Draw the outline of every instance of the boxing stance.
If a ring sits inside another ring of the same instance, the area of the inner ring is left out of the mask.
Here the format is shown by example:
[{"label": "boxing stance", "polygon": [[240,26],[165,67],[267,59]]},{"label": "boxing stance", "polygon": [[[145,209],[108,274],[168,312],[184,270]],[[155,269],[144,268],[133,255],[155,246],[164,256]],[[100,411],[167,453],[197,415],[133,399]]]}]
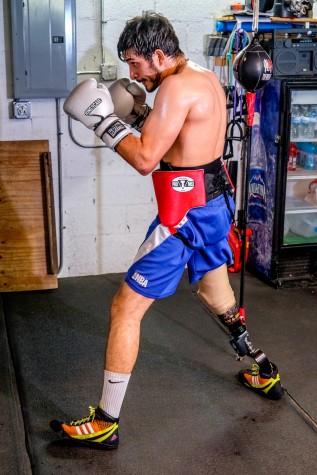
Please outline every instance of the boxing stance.
[{"label": "boxing stance", "polygon": [[[234,209],[231,185],[222,162],[226,125],[226,102],[224,92],[214,73],[187,60],[179,46],[179,42],[169,21],[160,14],[146,12],[142,15],[127,22],[118,42],[118,56],[129,66],[131,82],[128,78],[119,79],[108,89],[93,79],[89,79],[77,85],[65,102],[64,109],[69,116],[81,122],[142,175],[152,174],[158,205],[158,215],[151,224],[121,287],[112,301],[109,334],[107,339],[103,391],[97,408],[91,407],[90,415],[80,420],[69,422],[51,421],[51,428],[69,438],[109,450],[118,447],[119,439],[118,427],[120,410],[139,349],[140,325],[144,315],[155,299],[167,297],[174,293],[186,267],[190,283],[198,283],[198,296],[228,329],[232,337],[231,343],[240,356],[253,355],[245,325],[240,317],[233,292],[228,279],[227,266],[231,264],[232,254],[227,240]],[[283,390],[276,366],[267,360],[265,366],[259,364],[253,369],[239,372],[241,381],[252,389],[272,399],[282,398]],[[150,92],[157,90],[152,111],[145,101],[145,90]]]}]

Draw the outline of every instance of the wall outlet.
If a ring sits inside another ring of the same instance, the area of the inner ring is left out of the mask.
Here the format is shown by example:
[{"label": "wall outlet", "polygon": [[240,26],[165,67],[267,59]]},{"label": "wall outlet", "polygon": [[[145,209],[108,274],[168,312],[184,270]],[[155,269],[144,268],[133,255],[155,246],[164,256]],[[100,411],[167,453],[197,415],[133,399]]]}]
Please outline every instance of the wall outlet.
[{"label": "wall outlet", "polygon": [[105,63],[104,63],[102,64],[101,65],[101,73],[102,79],[106,81],[115,80],[117,79],[117,65]]},{"label": "wall outlet", "polygon": [[31,118],[31,103],[28,101],[22,101],[18,100],[20,101],[13,101],[13,118],[18,119],[27,119]]}]

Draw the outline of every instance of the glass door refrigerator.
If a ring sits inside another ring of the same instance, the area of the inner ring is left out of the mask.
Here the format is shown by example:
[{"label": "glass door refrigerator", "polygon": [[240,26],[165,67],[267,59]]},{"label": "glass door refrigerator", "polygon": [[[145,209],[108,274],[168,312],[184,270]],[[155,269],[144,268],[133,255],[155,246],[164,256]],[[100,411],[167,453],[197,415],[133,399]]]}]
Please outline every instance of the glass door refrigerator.
[{"label": "glass door refrigerator", "polygon": [[254,123],[252,130],[250,166],[248,173],[249,185],[248,208],[248,226],[252,231],[247,269],[259,277],[276,287],[289,286],[317,285],[317,79],[312,76],[307,78],[289,78],[272,79],[263,90],[257,92]]}]

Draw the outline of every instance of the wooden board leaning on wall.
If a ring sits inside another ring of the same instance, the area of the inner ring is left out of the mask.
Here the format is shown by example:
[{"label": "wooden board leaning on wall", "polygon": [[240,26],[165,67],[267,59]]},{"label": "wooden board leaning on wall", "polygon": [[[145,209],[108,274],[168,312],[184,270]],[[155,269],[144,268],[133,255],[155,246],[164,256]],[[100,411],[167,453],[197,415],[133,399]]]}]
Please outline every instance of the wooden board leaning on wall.
[{"label": "wooden board leaning on wall", "polygon": [[49,150],[49,144],[47,140],[32,140],[28,141],[0,141],[0,292],[6,292],[57,288],[57,256],[56,233],[51,162]]}]

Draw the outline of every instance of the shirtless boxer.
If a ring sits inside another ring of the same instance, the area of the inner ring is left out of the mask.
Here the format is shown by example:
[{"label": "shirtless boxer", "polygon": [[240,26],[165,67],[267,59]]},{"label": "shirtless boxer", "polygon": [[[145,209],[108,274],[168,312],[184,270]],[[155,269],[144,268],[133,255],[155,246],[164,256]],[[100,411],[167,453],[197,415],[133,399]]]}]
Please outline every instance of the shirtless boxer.
[{"label": "shirtless boxer", "polygon": [[[220,83],[214,73],[188,60],[179,47],[179,42],[169,21],[161,15],[150,11],[129,21],[120,36],[118,44],[118,57],[129,65],[131,82],[127,78],[117,80],[108,90],[93,79],[79,83],[64,103],[65,112],[88,127],[111,148],[143,176],[152,173],[159,210],[157,218],[153,221],[121,288],[113,299],[111,310],[110,328],[106,350],[104,385],[100,402],[97,408],[90,408],[90,415],[80,420],[69,422],[51,421],[51,428],[64,436],[108,450],[118,447],[119,439],[118,428],[119,414],[130,376],[138,354],[141,320],[155,299],[166,297],[174,293],[187,263],[190,283],[198,283],[198,296],[229,330],[232,337],[232,345],[241,356],[247,355],[248,332],[239,314],[234,295],[228,279],[227,266],[231,263],[232,255],[227,238],[231,223],[234,204],[231,194],[232,190],[221,159],[223,151],[226,127],[226,99]],[[250,388],[272,399],[280,399],[284,393],[276,366],[271,362],[264,372],[258,367],[240,372],[240,380]],[[148,92],[157,91],[152,111],[145,103],[145,91],[137,83],[141,83]],[[196,186],[194,202],[188,198]],[[133,127],[142,132],[140,136],[132,133]]]}]

